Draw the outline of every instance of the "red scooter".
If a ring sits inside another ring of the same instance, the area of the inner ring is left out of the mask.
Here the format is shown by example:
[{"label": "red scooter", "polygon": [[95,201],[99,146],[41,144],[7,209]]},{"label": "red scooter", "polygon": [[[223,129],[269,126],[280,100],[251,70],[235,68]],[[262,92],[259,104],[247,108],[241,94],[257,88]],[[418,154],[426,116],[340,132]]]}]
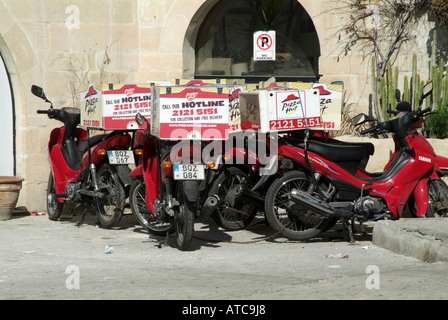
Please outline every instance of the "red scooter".
[{"label": "red scooter", "polygon": [[153,234],[166,236],[175,231],[178,245],[181,250],[188,250],[193,237],[195,220],[200,214],[199,208],[201,199],[200,188],[201,181],[206,179],[206,166],[202,162],[202,143],[192,141],[174,141],[162,140],[155,136],[151,135],[148,122],[141,114],[137,114],[136,120],[141,127],[146,121],[145,137],[140,164],[131,172],[130,176],[133,180],[129,194],[130,202],[132,211],[139,223],[147,230]]},{"label": "red scooter", "polygon": [[[323,231],[331,227],[340,219],[344,222],[351,222],[352,226],[355,220],[361,223],[370,220],[377,220],[385,217],[400,218],[407,207],[414,217],[425,216],[429,217],[446,215],[448,211],[448,187],[441,178],[446,174],[444,168],[448,168],[448,158],[436,155],[430,143],[416,130],[422,127],[424,117],[430,113],[431,109],[412,111],[408,102],[400,102],[395,110],[389,112],[396,116],[385,122],[379,123],[362,133],[376,132],[380,134],[389,132],[394,134],[395,152],[382,173],[369,173],[365,171],[363,163],[368,155],[368,144],[341,144],[286,137],[281,137],[279,142],[280,168],[284,168],[274,183],[270,186],[266,196],[265,211],[268,222],[276,231],[281,231],[286,238],[297,240],[304,240],[314,237]],[[432,82],[424,87],[421,103],[432,91]],[[374,120],[364,115],[359,115],[354,119],[358,124]],[[352,239],[354,230],[349,230]]]},{"label": "red scooter", "polygon": [[124,188],[131,183],[129,176],[130,170],[127,164],[132,162],[128,150],[131,143],[131,136],[125,131],[114,131],[108,134],[103,134],[90,137],[89,131],[77,127],[80,123],[80,109],[72,108],[54,109],[52,104],[46,97],[42,88],[32,85],[31,92],[36,96],[41,98],[50,104],[50,108],[46,110],[37,110],[37,114],[47,114],[49,118],[61,121],[65,126],[52,130],[47,149],[47,155],[51,168],[47,190],[47,207],[50,220],[58,220],[63,210],[64,205],[67,201],[73,203],[77,207],[83,205],[85,209],[80,224],[81,224],[88,209],[93,209],[96,213],[100,226],[104,228],[110,228],[117,224],[122,216],[127,196]]}]

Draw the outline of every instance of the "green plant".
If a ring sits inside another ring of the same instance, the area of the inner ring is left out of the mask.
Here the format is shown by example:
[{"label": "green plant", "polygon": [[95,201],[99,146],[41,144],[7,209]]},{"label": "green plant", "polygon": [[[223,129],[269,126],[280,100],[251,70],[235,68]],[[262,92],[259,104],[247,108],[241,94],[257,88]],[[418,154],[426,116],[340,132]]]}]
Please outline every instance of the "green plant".
[{"label": "green plant", "polygon": [[425,120],[425,125],[423,129],[425,135],[432,138],[443,139],[448,138],[448,105],[446,105],[435,113],[428,116]]},{"label": "green plant", "polygon": [[238,48],[233,47],[225,52],[223,56],[228,57],[232,59],[232,63],[236,63],[245,62],[247,61],[246,57],[247,58],[245,54],[243,54],[242,50]]}]

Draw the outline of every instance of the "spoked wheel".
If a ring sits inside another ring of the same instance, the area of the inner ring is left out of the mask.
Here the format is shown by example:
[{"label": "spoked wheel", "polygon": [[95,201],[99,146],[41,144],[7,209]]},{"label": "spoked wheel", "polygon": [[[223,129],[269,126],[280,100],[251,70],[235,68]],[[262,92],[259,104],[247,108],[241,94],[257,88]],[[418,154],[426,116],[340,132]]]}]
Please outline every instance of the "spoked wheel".
[{"label": "spoked wheel", "polygon": [[214,182],[209,192],[209,196],[214,195],[218,195],[220,202],[213,214],[214,221],[223,229],[231,231],[243,229],[252,222],[256,215],[256,207],[253,202],[248,201],[240,193],[240,187],[247,182],[247,174],[237,167],[231,167],[221,173]]},{"label": "spoked wheel", "polygon": [[267,220],[271,227],[276,231],[282,233],[282,235],[291,240],[306,240],[315,237],[323,231],[327,229],[338,220],[334,218],[325,218],[321,215],[297,203],[291,199],[290,193],[292,189],[298,189],[304,191],[308,190],[311,183],[307,177],[303,172],[295,171],[291,171],[286,173],[272,184],[266,195],[265,212]]},{"label": "spoked wheel", "polygon": [[131,184],[129,197],[130,201],[131,209],[134,216],[141,226],[151,233],[155,235],[166,235],[167,232],[171,233],[174,232],[174,226],[171,222],[167,221],[156,215],[147,209],[146,204],[146,194],[145,183],[142,178],[138,178]]},{"label": "spoked wheel", "polygon": [[53,179],[53,174],[50,170],[50,173],[47,186],[47,205],[48,215],[50,220],[55,221],[59,219],[63,211],[63,209],[64,203],[58,201],[56,197],[55,186],[54,177]]},{"label": "spoked wheel", "polygon": [[[448,217],[448,187],[446,183],[442,180],[431,180],[428,184],[428,207],[425,215],[419,217],[433,218],[436,217],[436,218],[443,217]],[[417,217],[416,205],[414,200],[411,207],[411,213],[413,217]]]},{"label": "spoked wheel", "polygon": [[189,250],[193,236],[194,230],[194,225],[195,215],[197,207],[196,203],[189,201],[185,195],[183,187],[181,182],[178,183],[176,195],[179,202],[178,212],[175,212],[174,220],[175,228],[177,236],[177,243],[181,250],[184,251]]},{"label": "spoked wheel", "polygon": [[123,187],[119,180],[117,172],[108,164],[103,164],[100,168],[97,175],[98,177],[98,183],[102,192],[105,193],[103,198],[98,200],[96,204],[96,213],[101,227],[106,228],[110,228],[118,224],[122,217],[123,213],[126,195]]}]

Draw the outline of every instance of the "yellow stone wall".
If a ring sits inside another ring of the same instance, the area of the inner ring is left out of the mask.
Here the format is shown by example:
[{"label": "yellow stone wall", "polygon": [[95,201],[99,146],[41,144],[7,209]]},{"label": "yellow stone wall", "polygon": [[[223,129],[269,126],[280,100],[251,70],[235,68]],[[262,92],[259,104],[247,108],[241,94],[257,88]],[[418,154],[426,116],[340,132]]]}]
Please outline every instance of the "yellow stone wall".
[{"label": "yellow stone wall", "polygon": [[[45,153],[50,130],[60,124],[34,112],[47,107],[41,100],[31,95],[30,88],[33,83],[44,88],[47,96],[57,107],[72,106],[75,102],[69,86],[87,80],[93,83],[132,83],[179,78],[191,78],[194,74],[194,46],[196,33],[204,17],[217,0],[17,0],[2,0],[0,4],[0,50],[10,75],[14,94],[16,123],[16,159],[17,175],[25,178],[18,205],[24,205],[30,210],[46,210],[46,190],[49,168]],[[335,34],[343,17],[331,11],[331,7],[337,5],[337,0],[299,0],[313,20],[317,30],[321,47],[320,67],[321,82],[344,81],[347,102],[355,105],[354,109],[366,110],[370,91],[369,76],[369,62],[362,59],[362,52],[353,52],[337,61],[337,38]],[[418,50],[414,50],[398,58],[405,71],[410,71],[411,54]],[[425,53],[426,38],[412,47]],[[79,28],[73,24],[77,11],[79,9]]]}]

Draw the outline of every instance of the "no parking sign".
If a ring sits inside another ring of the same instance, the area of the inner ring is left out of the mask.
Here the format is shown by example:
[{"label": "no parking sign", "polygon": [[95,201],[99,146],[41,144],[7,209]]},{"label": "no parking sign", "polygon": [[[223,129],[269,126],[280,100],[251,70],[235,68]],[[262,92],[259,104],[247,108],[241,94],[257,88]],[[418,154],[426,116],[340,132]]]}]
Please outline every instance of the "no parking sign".
[{"label": "no parking sign", "polygon": [[275,51],[276,41],[276,35],[275,31],[258,31],[254,33],[254,40],[253,51],[254,61],[275,61],[276,49]]}]

